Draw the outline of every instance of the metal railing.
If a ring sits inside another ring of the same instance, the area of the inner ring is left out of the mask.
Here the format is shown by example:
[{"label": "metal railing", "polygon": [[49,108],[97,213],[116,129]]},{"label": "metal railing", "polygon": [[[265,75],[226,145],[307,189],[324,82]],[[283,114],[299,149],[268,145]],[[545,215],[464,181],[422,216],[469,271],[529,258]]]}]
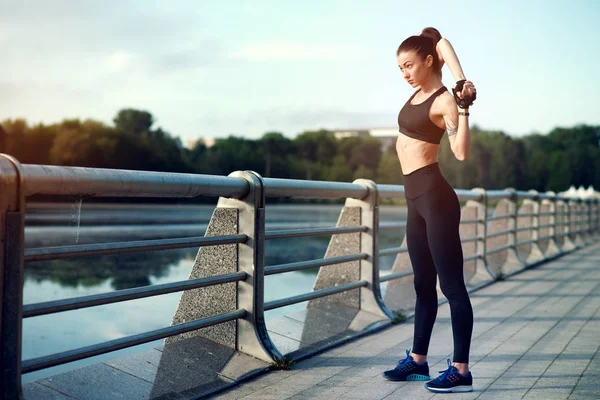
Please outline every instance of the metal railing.
[{"label": "metal railing", "polygon": [[[412,275],[412,271],[401,271],[380,275],[378,257],[408,252],[406,246],[379,249],[379,232],[405,229],[406,223],[379,223],[379,206],[381,199],[404,199],[404,187],[396,185],[379,185],[369,180],[358,180],[352,183],[309,181],[263,178],[252,172],[235,172],[226,177],[202,175],[31,165],[22,165],[9,156],[0,155],[1,203],[0,291],[2,303],[0,310],[0,366],[2,371],[0,400],[18,398],[21,391],[21,374],[38,370],[231,321],[237,321],[236,342],[239,350],[263,360],[275,360],[283,356],[271,341],[265,325],[264,311],[358,289],[361,297],[360,309],[392,318],[395,314],[383,301],[380,284]],[[24,249],[24,230],[25,198],[37,194],[52,195],[140,198],[148,197],[191,198],[199,196],[219,196],[219,207],[235,208],[239,211],[238,233],[232,235],[193,237]],[[456,191],[459,199],[477,210],[477,218],[465,218],[460,224],[472,226],[476,234],[461,239],[476,246],[473,254],[465,255],[465,261],[474,260],[492,281],[501,277],[490,268],[489,257],[503,251],[511,253],[524,269],[596,240],[600,225],[600,208],[598,199],[586,200],[561,197],[551,193],[474,189]],[[235,243],[238,247],[238,272],[94,295],[23,305],[23,262],[182,248],[197,248]],[[188,322],[81,348],[27,360],[21,359],[22,319],[218,285],[237,283],[237,309]],[[321,199],[346,199],[346,206],[361,207],[361,226],[337,227],[265,231],[265,201],[266,197],[283,197]],[[268,266],[263,265],[265,240],[345,234],[361,234],[360,252],[341,256]],[[340,264],[351,261],[360,262],[360,280],[268,302],[264,302],[264,276]],[[505,201],[509,212],[489,216],[489,201]],[[531,246],[539,258],[533,262],[519,258],[518,246]],[[489,239],[506,237],[505,244],[488,249]],[[489,233],[490,225],[503,220],[508,228]],[[519,214],[516,205],[520,200],[534,211]],[[531,232],[531,239],[517,241],[518,233]],[[518,226],[519,217],[531,219],[527,226]],[[542,241],[546,250],[539,249]]]}]

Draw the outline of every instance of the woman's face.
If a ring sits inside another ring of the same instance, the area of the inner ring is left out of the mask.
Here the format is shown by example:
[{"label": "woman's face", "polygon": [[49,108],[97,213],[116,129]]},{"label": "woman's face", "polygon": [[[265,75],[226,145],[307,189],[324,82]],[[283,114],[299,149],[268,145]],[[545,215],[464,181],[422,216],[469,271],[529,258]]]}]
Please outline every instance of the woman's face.
[{"label": "woman's face", "polygon": [[433,60],[432,56],[428,55],[424,61],[414,50],[399,53],[397,59],[399,68],[403,75],[403,78],[413,87],[417,87],[427,80],[431,71]]}]

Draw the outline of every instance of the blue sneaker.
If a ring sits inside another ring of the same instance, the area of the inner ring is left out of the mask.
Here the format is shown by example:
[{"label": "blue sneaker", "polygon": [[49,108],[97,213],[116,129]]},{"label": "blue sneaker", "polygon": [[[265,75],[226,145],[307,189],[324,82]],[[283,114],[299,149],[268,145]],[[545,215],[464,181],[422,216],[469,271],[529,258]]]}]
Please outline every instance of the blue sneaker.
[{"label": "blue sneaker", "polygon": [[461,375],[448,358],[448,369],[444,371],[440,371],[441,375],[437,378],[425,384],[425,388],[433,392],[443,393],[462,392],[470,392],[473,390],[472,385],[472,376],[470,372],[465,376]]},{"label": "blue sneaker", "polygon": [[428,363],[418,364],[416,363],[410,354],[410,350],[406,350],[406,359],[399,361],[398,365],[393,369],[383,372],[382,375],[385,379],[392,381],[424,381],[430,379]]}]

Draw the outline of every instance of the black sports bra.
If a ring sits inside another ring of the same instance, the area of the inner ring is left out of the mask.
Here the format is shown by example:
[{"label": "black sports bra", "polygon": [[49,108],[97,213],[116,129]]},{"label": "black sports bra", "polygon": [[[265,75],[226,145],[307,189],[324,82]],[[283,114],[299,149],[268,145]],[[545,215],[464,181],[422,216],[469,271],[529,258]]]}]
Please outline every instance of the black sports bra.
[{"label": "black sports bra", "polygon": [[436,97],[448,90],[444,85],[423,102],[416,105],[410,104],[411,101],[420,90],[417,90],[409,99],[400,111],[398,117],[399,132],[409,137],[419,140],[435,144],[440,144],[445,129],[439,127],[432,122],[429,116],[429,112],[431,105]]}]

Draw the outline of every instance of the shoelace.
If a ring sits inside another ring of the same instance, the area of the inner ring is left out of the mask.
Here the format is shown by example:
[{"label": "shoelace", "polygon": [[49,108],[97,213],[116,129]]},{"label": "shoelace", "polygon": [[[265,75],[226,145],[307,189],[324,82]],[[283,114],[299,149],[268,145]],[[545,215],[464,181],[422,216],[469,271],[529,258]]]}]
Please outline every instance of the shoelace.
[{"label": "shoelace", "polygon": [[395,368],[399,368],[401,369],[405,367],[408,362],[412,361],[410,357],[410,350],[406,350],[406,358],[398,362],[397,367]]},{"label": "shoelace", "polygon": [[439,372],[443,375],[441,375],[437,378],[439,381],[443,381],[453,373],[454,373],[455,369],[450,360],[451,359],[447,359],[448,367],[446,370],[440,371]]}]

